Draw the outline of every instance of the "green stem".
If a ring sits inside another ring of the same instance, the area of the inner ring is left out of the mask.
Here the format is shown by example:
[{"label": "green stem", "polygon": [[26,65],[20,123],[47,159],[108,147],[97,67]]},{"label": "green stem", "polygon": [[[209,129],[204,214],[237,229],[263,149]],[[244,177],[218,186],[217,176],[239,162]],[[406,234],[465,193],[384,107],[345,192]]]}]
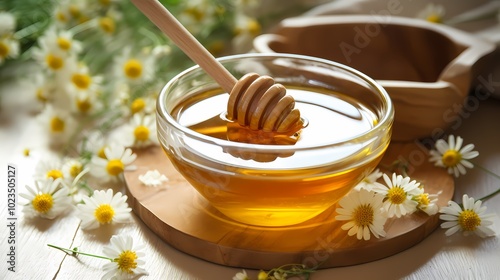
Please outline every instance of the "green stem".
[{"label": "green stem", "polygon": [[47,244],[47,246],[60,250],[67,253],[72,252],[70,253],[74,255],[79,254],[87,256],[109,260],[113,262],[114,261],[113,259],[108,257],[91,254],[86,253],[77,251],[76,249],[69,249],[60,247],[55,245],[49,244]]}]

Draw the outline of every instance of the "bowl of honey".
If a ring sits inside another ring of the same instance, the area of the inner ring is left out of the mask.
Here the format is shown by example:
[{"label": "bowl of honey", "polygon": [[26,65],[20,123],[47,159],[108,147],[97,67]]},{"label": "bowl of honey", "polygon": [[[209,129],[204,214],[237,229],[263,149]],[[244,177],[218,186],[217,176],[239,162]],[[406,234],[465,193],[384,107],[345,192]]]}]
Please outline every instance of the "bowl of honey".
[{"label": "bowl of honey", "polygon": [[301,55],[251,53],[218,58],[224,67],[238,79],[250,72],[267,75],[286,87],[287,93],[294,98],[296,108],[300,110],[302,128],[291,133],[252,131],[227,118],[227,106],[229,95],[207,74],[198,66],[187,69],[170,80],[162,89],[157,100],[157,118],[158,136],[161,147],[180,174],[215,208],[230,220],[249,225],[272,227],[293,225],[305,222],[330,208],[377,166],[390,142],[394,115],[393,105],[387,92],[370,77],[352,68],[329,60]]}]

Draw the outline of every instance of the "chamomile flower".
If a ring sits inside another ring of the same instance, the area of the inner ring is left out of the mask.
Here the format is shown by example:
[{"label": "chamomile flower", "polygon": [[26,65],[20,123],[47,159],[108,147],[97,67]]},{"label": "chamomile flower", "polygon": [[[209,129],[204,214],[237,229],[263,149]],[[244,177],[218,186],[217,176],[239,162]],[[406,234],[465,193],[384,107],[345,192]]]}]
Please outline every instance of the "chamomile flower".
[{"label": "chamomile flower", "polygon": [[62,51],[55,48],[34,47],[32,53],[35,60],[46,70],[50,73],[57,75],[61,75],[65,73],[65,69],[67,68],[67,65],[76,60],[76,56],[72,55],[68,55],[67,53]]},{"label": "chamomile flower", "polygon": [[373,187],[373,191],[384,196],[383,208],[386,211],[389,218],[396,216],[398,218],[405,215],[410,214],[417,210],[418,203],[412,199],[414,195],[419,194],[419,184],[415,180],[411,181],[410,177],[404,177],[393,173],[392,178],[392,182],[388,175],[383,174],[383,178],[386,184],[386,185],[381,184]]},{"label": "chamomile flower", "polygon": [[65,180],[65,172],[63,171],[63,167],[62,163],[60,159],[56,157],[50,157],[39,161],[35,167],[35,172],[34,177],[38,180],[45,180],[50,178],[53,180],[60,179]]},{"label": "chamomile flower", "polygon": [[463,147],[463,140],[459,135],[456,139],[454,135],[449,135],[448,142],[442,139],[437,140],[435,146],[436,150],[430,150],[430,161],[434,162],[435,166],[443,167],[447,169],[449,174],[453,174],[455,177],[459,177],[460,174],[466,174],[466,168],[473,168],[473,164],[468,160],[475,158],[480,154],[476,151],[473,151],[474,147],[474,144],[469,144]]},{"label": "chamomile flower", "polygon": [[437,203],[438,199],[438,194],[430,194],[425,192],[423,188],[419,187],[420,193],[413,196],[413,200],[414,200],[418,203],[417,205],[417,209],[421,210],[427,214],[427,215],[431,216],[437,213],[439,209],[436,203]]},{"label": "chamomile flower", "polygon": [[493,224],[493,220],[496,215],[494,214],[486,214],[487,207],[482,206],[482,200],[477,200],[465,194],[462,199],[463,205],[463,209],[455,201],[449,201],[448,206],[446,207],[442,207],[440,211],[440,219],[446,221],[441,224],[441,228],[447,229],[445,233],[448,237],[449,236],[457,232],[462,231],[464,235],[469,235],[473,233],[483,238],[496,235],[495,231],[489,227]]},{"label": "chamomile flower", "polygon": [[48,104],[39,116],[39,120],[48,133],[51,143],[58,144],[66,142],[75,128],[75,120],[71,117],[67,111],[59,109],[55,109],[52,105]]},{"label": "chamomile flower", "polygon": [[92,75],[88,67],[88,66],[81,62],[79,63],[73,63],[68,66],[68,80],[66,90],[70,93],[74,94],[83,93],[89,93],[96,94],[100,88],[102,81],[102,76]]},{"label": "chamomile flower", "polygon": [[105,148],[109,146],[107,142],[108,142],[105,136],[101,133],[97,131],[94,131],[84,138],[80,146],[80,151],[79,151],[81,154],[86,153],[90,153],[91,155],[92,156],[96,156],[106,160],[106,156],[104,152]]},{"label": "chamomile flower", "polygon": [[144,174],[138,176],[140,182],[147,186],[152,186],[156,187],[161,185],[165,182],[168,182],[168,178],[157,170],[153,170],[149,170]]},{"label": "chamomile flower", "polygon": [[98,227],[101,225],[116,223],[124,223],[129,221],[131,208],[128,207],[127,201],[127,196],[119,192],[113,195],[113,191],[109,189],[105,191],[96,190],[91,197],[87,197],[83,196],[83,203],[77,205],[78,215],[82,221],[82,228],[90,230]]},{"label": "chamomile flower", "polygon": [[381,184],[377,182],[378,179],[382,177],[383,174],[378,168],[368,175],[364,177],[362,181],[356,185],[354,189],[358,190],[363,189],[365,189],[369,191],[372,190],[373,186],[376,185]]},{"label": "chamomile flower", "polygon": [[243,269],[241,272],[237,272],[233,278],[231,279],[236,280],[250,280],[250,278],[249,278],[247,273],[246,270]]},{"label": "chamomile flower", "polygon": [[182,10],[178,15],[179,20],[191,33],[195,35],[201,32],[204,27],[208,27],[216,23],[217,15],[217,7],[210,2],[206,0],[194,0],[184,2],[184,6]]},{"label": "chamomile flower", "polygon": [[48,49],[63,53],[67,55],[75,54],[79,54],[82,50],[82,44],[80,41],[73,39],[73,35],[70,31],[57,29],[54,25],[43,34],[43,36],[39,37],[38,42],[39,46],[43,49]]},{"label": "chamomile flower", "polygon": [[158,143],[156,132],[156,128],[155,117],[151,115],[145,115],[135,114],[132,118],[129,123],[124,129],[124,142],[125,146],[132,147],[144,147],[149,145],[153,145]]},{"label": "chamomile flower", "polygon": [[142,53],[133,54],[131,48],[125,48],[122,54],[117,57],[115,63],[115,73],[119,81],[125,81],[131,84],[135,84],[147,82],[152,80],[154,76],[155,66],[153,56],[141,54]]},{"label": "chamomile flower", "polygon": [[103,104],[98,99],[96,94],[92,92],[82,92],[75,93],[70,95],[71,105],[72,105],[71,110],[79,115],[89,115],[101,109]]},{"label": "chamomile flower", "polygon": [[71,199],[68,195],[68,189],[61,185],[61,179],[55,179],[50,178],[42,181],[35,181],[35,187],[34,189],[29,186],[25,186],[29,193],[20,193],[20,196],[29,201],[23,208],[23,213],[29,217],[40,217],[50,219],[52,219],[72,208]]},{"label": "chamomile flower", "polygon": [[117,235],[111,237],[110,241],[111,245],[103,248],[103,254],[113,260],[112,262],[104,265],[103,268],[105,273],[101,279],[128,279],[133,278],[139,275],[148,275],[148,273],[142,266],[146,263],[143,259],[146,254],[142,251],[146,248],[142,245],[134,244],[134,240],[132,236],[115,236]]},{"label": "chamomile flower", "polygon": [[234,30],[233,28],[234,37],[232,41],[232,45],[235,51],[238,52],[248,51],[248,46],[250,46],[253,39],[261,33],[261,26],[259,22],[255,18],[249,17],[239,12],[236,16]]},{"label": "chamomile flower", "polygon": [[76,158],[69,158],[64,161],[64,162],[61,169],[63,173],[65,178],[69,178],[72,180],[76,178],[83,170],[84,168],[83,164],[80,159]]},{"label": "chamomile flower", "polygon": [[428,3],[424,8],[424,9],[419,12],[416,17],[422,19],[423,19],[429,22],[436,23],[443,23],[444,19],[445,11],[444,7],[441,5],[436,4],[432,3]]},{"label": "chamomile flower", "polygon": [[136,98],[131,102],[129,106],[130,110],[130,114],[133,115],[139,113],[148,114],[152,114],[155,110],[155,99],[151,97],[145,96],[147,97],[140,97]]},{"label": "chamomile flower", "polygon": [[11,13],[3,11],[0,11],[0,37],[4,35],[9,35],[15,32],[16,26],[16,20],[15,16]]},{"label": "chamomile flower", "polygon": [[55,85],[51,79],[47,79],[47,76],[40,72],[34,75],[32,81],[28,82],[34,87],[30,88],[33,93],[34,99],[38,105],[36,105],[37,109],[36,111],[40,111],[44,107],[46,103],[53,101],[55,89]]},{"label": "chamomile flower", "polygon": [[336,211],[339,215],[334,218],[339,221],[348,221],[341,228],[344,230],[348,230],[348,235],[351,236],[356,235],[358,240],[370,240],[371,234],[372,234],[377,238],[385,236],[384,225],[387,219],[386,215],[382,209],[384,197],[366,189],[362,189],[360,190],[353,190],[339,201]]},{"label": "chamomile flower", "polygon": [[116,181],[120,179],[122,175],[125,170],[133,170],[135,166],[131,166],[131,163],[136,159],[136,155],[132,153],[132,150],[123,146],[119,145],[111,145],[104,149],[105,159],[98,156],[93,156],[91,160],[91,172],[95,177],[102,178],[103,182],[112,181]]},{"label": "chamomile flower", "polygon": [[10,36],[3,36],[5,37],[0,37],[0,66],[4,61],[8,59],[16,58],[19,54],[19,41],[15,39]]}]

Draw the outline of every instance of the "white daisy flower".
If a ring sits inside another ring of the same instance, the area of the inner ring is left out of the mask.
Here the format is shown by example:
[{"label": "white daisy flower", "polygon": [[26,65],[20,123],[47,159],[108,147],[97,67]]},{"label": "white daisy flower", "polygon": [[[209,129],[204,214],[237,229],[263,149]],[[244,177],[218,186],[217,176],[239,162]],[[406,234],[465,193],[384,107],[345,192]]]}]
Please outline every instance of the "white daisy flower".
[{"label": "white daisy flower", "polygon": [[470,198],[465,194],[462,199],[463,203],[463,209],[455,201],[449,201],[448,206],[442,208],[439,212],[443,214],[440,215],[440,219],[446,221],[441,224],[441,228],[447,229],[445,233],[448,237],[449,236],[461,230],[465,236],[474,233],[483,238],[496,235],[493,229],[489,227],[493,224],[493,220],[496,215],[494,214],[487,214],[485,213],[487,209],[484,205],[482,208],[482,201],[480,200],[475,201],[471,196]]},{"label": "white daisy flower", "polygon": [[101,86],[102,80],[103,80],[101,76],[93,76],[90,72],[88,66],[83,63],[75,63],[74,62],[68,65],[68,80],[67,84],[66,91],[72,94],[84,93],[88,93],[97,94]]},{"label": "white daisy flower", "polygon": [[146,248],[142,245],[134,244],[134,238],[131,236],[115,236],[117,235],[111,237],[110,244],[112,245],[103,247],[103,254],[113,260],[111,263],[108,263],[103,266],[105,273],[101,279],[130,279],[138,276],[139,275],[148,275],[148,272],[142,266],[146,263],[143,259],[146,254],[142,251]]},{"label": "white daisy flower", "polygon": [[50,178],[54,180],[58,179],[62,179],[62,180],[66,179],[65,174],[62,163],[60,159],[56,157],[50,157],[39,161],[35,167],[34,178],[38,180],[44,180]]},{"label": "white daisy flower", "polygon": [[364,177],[362,181],[356,185],[354,189],[356,190],[365,189],[369,191],[371,191],[374,185],[376,185],[381,184],[377,182],[378,179],[382,177],[383,173],[379,171],[379,169],[378,168],[368,175]]},{"label": "white daisy flower", "polygon": [[0,37],[4,35],[8,35],[14,33],[16,28],[16,20],[15,16],[11,13],[3,11],[0,11]]},{"label": "white daisy flower", "polygon": [[77,57],[73,55],[68,55],[67,53],[62,51],[55,48],[34,47],[32,50],[33,57],[38,63],[40,65],[46,70],[50,73],[58,75],[64,75],[69,64],[75,63]]},{"label": "white daisy flower", "polygon": [[120,179],[122,174],[126,170],[132,170],[136,168],[130,165],[136,158],[136,154],[133,154],[132,150],[124,147],[120,145],[112,145],[104,149],[105,159],[98,156],[93,156],[91,160],[91,172],[95,177],[102,178],[104,182],[111,181],[109,180],[115,181]]},{"label": "white daisy flower", "polygon": [[449,174],[453,174],[457,178],[461,173],[462,175],[466,174],[466,168],[473,168],[473,164],[469,160],[474,158],[478,156],[479,152],[473,150],[475,145],[471,144],[466,145],[462,149],[463,140],[459,135],[455,140],[455,136],[449,134],[448,142],[442,139],[437,140],[435,146],[436,150],[430,150],[430,161],[435,163],[435,167],[436,166],[447,168]]},{"label": "white daisy flower", "polygon": [[439,208],[437,205],[438,197],[439,193],[437,194],[430,194],[425,192],[423,187],[421,185],[419,188],[420,192],[419,194],[413,195],[413,200],[414,200],[418,203],[417,208],[421,210],[430,216],[434,215],[438,212]]},{"label": "white daisy flower", "polygon": [[124,145],[130,147],[145,147],[150,145],[154,145],[158,144],[156,124],[154,115],[145,115],[135,114],[127,125],[123,128],[124,138]]},{"label": "white daisy flower", "polygon": [[29,88],[33,93],[33,99],[37,102],[36,111],[41,111],[46,104],[52,102],[54,98],[54,94],[55,86],[51,79],[47,79],[47,76],[40,72],[37,72],[29,82],[29,84],[33,86]]},{"label": "white daisy flower", "polygon": [[141,97],[134,99],[135,100],[130,103],[130,111],[131,115],[133,115],[139,113],[147,114],[151,114],[155,112],[156,101],[155,98],[149,97]]},{"label": "white daisy flower", "polygon": [[237,272],[233,278],[231,279],[236,280],[250,280],[250,278],[249,278],[247,273],[246,270],[243,269],[241,272]]},{"label": "white daisy flower", "polygon": [[192,0],[183,2],[184,6],[180,12],[177,16],[180,22],[195,36],[203,30],[203,28],[211,26],[217,22],[217,7],[210,2],[206,0]]},{"label": "white daisy flower", "polygon": [[40,217],[50,219],[52,219],[72,208],[70,196],[68,194],[68,189],[61,185],[61,179],[55,179],[50,178],[42,181],[35,181],[35,189],[33,189],[27,185],[26,188],[29,193],[20,193],[20,196],[29,201],[23,208],[23,213],[29,217]]},{"label": "white daisy flower", "polygon": [[0,37],[0,66],[4,61],[8,59],[12,59],[18,57],[20,48],[19,45],[19,41],[9,36],[5,36],[7,37]]},{"label": "white daisy flower", "polygon": [[103,191],[96,190],[91,197],[82,196],[83,204],[78,204],[77,208],[79,211],[78,215],[82,221],[82,228],[90,230],[99,227],[100,225],[116,223],[124,223],[129,221],[131,208],[128,207],[127,201],[127,196],[118,191],[114,196],[112,190],[108,189],[107,191]]},{"label": "white daisy flower", "polygon": [[433,23],[443,23],[444,20],[445,12],[444,6],[437,4],[432,3],[428,3],[422,10],[417,13],[416,17]]},{"label": "white daisy flower", "polygon": [[64,178],[68,178],[72,180],[76,178],[83,170],[84,168],[83,164],[80,159],[76,158],[67,158],[62,165],[61,172],[62,170]]},{"label": "white daisy flower", "polygon": [[335,210],[339,214],[334,218],[339,221],[349,221],[341,227],[344,230],[348,230],[348,235],[351,236],[356,235],[358,240],[370,240],[371,233],[377,238],[385,236],[384,225],[387,219],[387,217],[383,211],[382,208],[384,196],[375,193],[362,188],[361,190],[353,190],[340,200],[338,204],[340,206]]},{"label": "white daisy flower", "polygon": [[92,156],[94,155],[104,159],[106,158],[106,156],[104,152],[105,148],[108,147],[107,140],[105,136],[101,133],[97,131],[94,131],[84,138],[82,142],[79,146],[80,148],[79,153],[86,153],[90,152]]},{"label": "white daisy flower", "polygon": [[381,184],[373,186],[373,191],[382,195],[385,197],[383,204],[383,207],[390,219],[395,216],[398,218],[405,215],[410,214],[417,210],[418,203],[412,199],[414,195],[419,194],[419,184],[415,180],[411,181],[410,177],[404,177],[393,173],[392,178],[392,182],[388,175],[383,174],[383,178],[386,184],[386,185]]},{"label": "white daisy flower", "polygon": [[39,116],[39,120],[48,133],[49,136],[52,143],[57,144],[66,142],[74,131],[76,124],[74,120],[67,111],[55,109],[52,105],[48,104]]},{"label": "white daisy flower", "polygon": [[261,26],[259,22],[255,18],[246,16],[247,15],[240,13],[236,13],[235,25],[233,31],[234,36],[232,42],[233,51],[238,52],[245,52],[249,51],[249,47],[254,38],[261,33]]},{"label": "white daisy flower", "polygon": [[156,170],[150,170],[143,174],[138,177],[140,182],[147,186],[152,186],[156,187],[161,185],[165,182],[169,181],[167,177],[159,172],[159,171],[155,169]]},{"label": "white daisy flower", "polygon": [[138,54],[132,54],[131,48],[126,47],[123,52],[123,53],[116,58],[115,65],[115,73],[118,79],[126,81],[129,83],[134,84],[142,83],[150,81],[154,78],[155,68],[155,64],[154,57],[150,55]]},{"label": "white daisy flower", "polygon": [[67,55],[75,54],[79,54],[82,50],[82,42],[73,39],[73,35],[70,31],[66,30],[60,30],[53,26],[52,26],[38,39],[38,43],[42,49],[53,50],[59,52],[65,53]]},{"label": "white daisy flower", "polygon": [[71,105],[71,110],[79,115],[83,116],[87,116],[91,114],[100,110],[104,106],[100,101],[95,93],[91,92],[82,92],[75,93],[70,95]]}]

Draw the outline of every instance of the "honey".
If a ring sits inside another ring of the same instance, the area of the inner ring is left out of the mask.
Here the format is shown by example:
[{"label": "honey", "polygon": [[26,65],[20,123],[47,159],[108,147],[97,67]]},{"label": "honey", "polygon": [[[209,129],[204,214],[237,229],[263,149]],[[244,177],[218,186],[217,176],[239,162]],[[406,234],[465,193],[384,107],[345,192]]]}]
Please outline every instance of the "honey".
[{"label": "honey", "polygon": [[[263,226],[284,226],[304,222],[318,215],[333,205],[376,167],[389,143],[390,133],[376,137],[360,137],[372,129],[380,121],[377,111],[361,100],[356,100],[345,94],[320,88],[289,85],[285,84],[288,94],[295,98],[295,107],[299,109],[304,120],[304,126],[300,131],[289,134],[272,134],[262,135],[257,132],[250,132],[227,120],[224,116],[229,95],[219,90],[206,91],[191,97],[178,104],[170,113],[179,124],[203,135],[222,140],[241,137],[254,144],[250,145],[241,145],[240,141],[235,141],[224,148],[187,140],[175,152],[164,147],[167,154],[180,173],[217,209],[229,218],[242,223]],[[250,137],[256,137],[262,139],[258,144]],[[349,142],[353,138],[359,138],[359,141]]]}]

